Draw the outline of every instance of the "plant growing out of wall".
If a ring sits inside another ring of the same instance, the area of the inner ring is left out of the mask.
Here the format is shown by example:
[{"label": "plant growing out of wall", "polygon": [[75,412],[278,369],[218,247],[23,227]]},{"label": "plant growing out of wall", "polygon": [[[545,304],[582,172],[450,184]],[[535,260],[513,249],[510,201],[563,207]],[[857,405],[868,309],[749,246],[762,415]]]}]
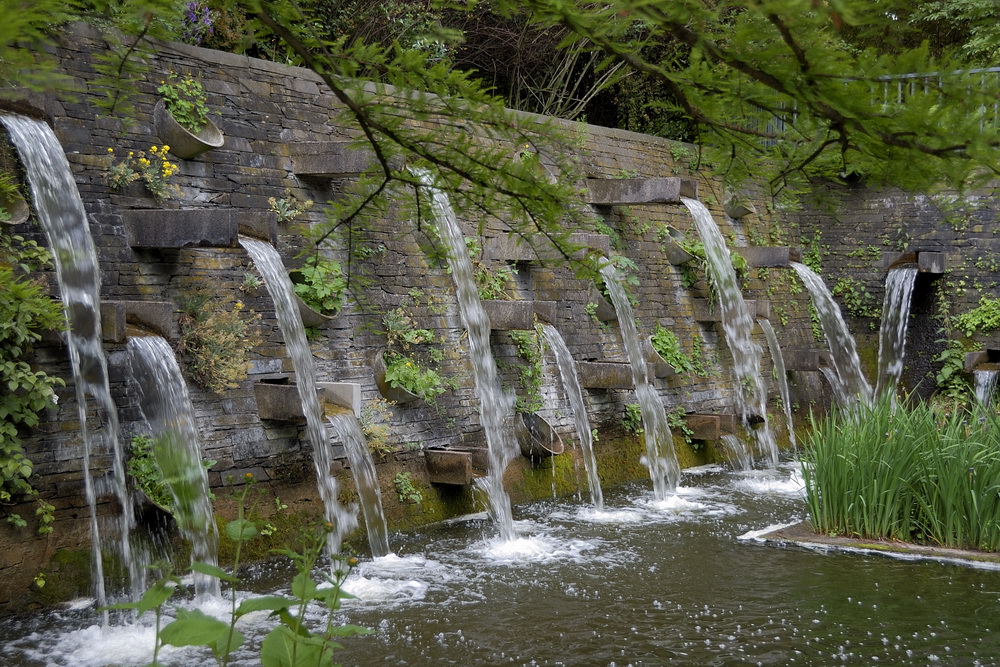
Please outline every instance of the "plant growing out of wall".
[{"label": "plant growing out of wall", "polygon": [[655,351],[678,373],[686,373],[694,370],[691,358],[681,350],[680,342],[673,331],[658,324],[650,338],[650,342]]},{"label": "plant growing out of wall", "polygon": [[982,333],[1000,329],[1000,299],[982,295],[978,306],[967,312],[954,317],[952,321],[955,327],[971,338],[977,331]]},{"label": "plant growing out of wall", "polygon": [[204,290],[185,295],[180,300],[181,315],[179,320],[181,335],[178,351],[186,361],[189,373],[199,385],[213,392],[220,392],[237,387],[247,376],[249,368],[249,353],[259,342],[259,337],[253,330],[253,325],[261,319],[259,314],[245,311],[242,302],[238,301],[231,307],[220,307],[216,297]]},{"label": "plant growing out of wall", "polygon": [[371,454],[381,460],[393,451],[389,440],[390,432],[390,421],[391,417],[388,400],[377,398],[367,402],[361,410],[360,417],[360,426]]},{"label": "plant growing out of wall", "polygon": [[[47,295],[39,282],[31,279],[29,273],[51,267],[51,257],[47,250],[19,236],[0,235],[0,323],[0,385],[4,389],[0,393],[0,505],[8,505],[33,499],[38,503],[35,513],[39,520],[38,532],[43,534],[52,532],[54,506],[41,499],[29,480],[34,465],[25,455],[18,429],[38,425],[39,413],[56,405],[55,388],[65,384],[62,379],[31,368],[25,359],[46,330],[62,330],[65,325],[60,303]],[[12,525],[23,528],[27,522],[17,513],[7,513],[6,520]]]},{"label": "plant growing out of wall", "polygon": [[195,78],[189,73],[181,75],[171,71],[166,78],[160,82],[157,90],[163,98],[166,109],[177,122],[191,133],[196,135],[208,124],[206,97],[201,81]]},{"label": "plant growing out of wall", "polygon": [[299,200],[290,189],[286,189],[284,198],[268,197],[269,209],[276,214],[277,222],[282,223],[288,222],[293,220],[311,209],[314,203],[312,200]]},{"label": "plant growing out of wall", "polygon": [[622,424],[625,430],[630,433],[636,435],[641,435],[644,431],[642,421],[641,408],[639,404],[626,404],[622,420]]},{"label": "plant growing out of wall", "polygon": [[325,315],[335,315],[344,306],[347,290],[347,281],[341,264],[337,261],[316,253],[310,256],[302,267],[292,274],[295,293],[311,308]]},{"label": "plant growing out of wall", "polygon": [[8,207],[8,203],[21,198],[20,190],[17,178],[12,174],[6,171],[0,171],[0,222],[7,222],[12,220],[12,214]]},{"label": "plant growing out of wall", "polygon": [[179,170],[178,164],[169,161],[167,157],[169,146],[152,145],[148,154],[144,151],[129,151],[126,156],[117,161],[114,148],[107,149],[111,162],[108,168],[107,178],[109,187],[116,190],[124,189],[130,183],[140,181],[156,199],[161,201],[178,194],[178,187],[169,181]]},{"label": "plant growing out of wall", "polygon": [[434,367],[444,359],[443,353],[439,348],[428,345],[435,341],[433,331],[416,327],[413,321],[402,308],[395,308],[383,315],[383,323],[390,348],[384,352],[383,359],[385,366],[385,379],[391,386],[403,389],[419,397],[426,402],[433,405],[437,396],[457,385],[454,381],[441,375]]},{"label": "plant growing out of wall", "polygon": [[541,333],[539,324],[533,331],[520,330],[513,330],[509,332],[510,337],[519,356],[524,362],[519,369],[519,383],[521,391],[518,392],[515,401],[515,411],[519,413],[533,413],[539,411],[543,406],[541,391],[543,376],[543,370],[544,338]]},{"label": "plant growing out of wall", "polygon": [[400,472],[395,475],[393,482],[396,491],[400,502],[404,503],[417,504],[422,503],[423,499],[422,492],[415,486],[410,472]]}]

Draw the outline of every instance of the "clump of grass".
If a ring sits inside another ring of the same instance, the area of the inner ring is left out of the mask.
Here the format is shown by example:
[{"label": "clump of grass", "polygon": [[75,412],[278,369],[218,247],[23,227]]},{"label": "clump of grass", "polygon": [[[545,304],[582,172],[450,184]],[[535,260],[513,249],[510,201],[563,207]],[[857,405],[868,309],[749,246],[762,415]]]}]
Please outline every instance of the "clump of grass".
[{"label": "clump of grass", "polygon": [[808,506],[814,528],[821,533],[896,540],[989,551],[1000,551],[1000,417],[980,410],[942,413],[923,403],[895,406],[886,398],[870,406],[861,406],[814,421],[803,464]]}]

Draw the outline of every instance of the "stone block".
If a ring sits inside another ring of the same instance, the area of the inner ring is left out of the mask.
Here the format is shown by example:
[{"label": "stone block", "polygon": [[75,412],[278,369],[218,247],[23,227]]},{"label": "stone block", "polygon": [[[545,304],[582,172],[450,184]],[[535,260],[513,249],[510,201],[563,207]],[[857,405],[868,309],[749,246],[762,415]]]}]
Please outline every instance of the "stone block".
[{"label": "stone block", "polygon": [[530,330],[534,328],[534,318],[535,310],[533,301],[523,300],[483,300],[482,304],[490,322],[491,328],[495,330]]},{"label": "stone block", "polygon": [[528,240],[512,235],[504,235],[506,236],[488,237],[484,239],[483,255],[485,259],[491,260],[516,261],[533,261],[538,259],[538,255]]},{"label": "stone block", "polygon": [[165,248],[210,247],[233,248],[238,247],[238,227],[237,220],[231,209],[175,209],[173,210],[137,210],[123,211],[122,215],[129,244],[132,248]]},{"label": "stone block", "polygon": [[298,385],[287,380],[272,382],[258,382],[253,385],[257,403],[257,410],[261,419],[290,422],[304,422],[305,418],[302,402],[298,392]]},{"label": "stone block", "polygon": [[427,449],[424,453],[429,482],[436,484],[443,484],[463,486],[471,485],[475,477],[472,462],[472,456],[470,452],[441,449]]},{"label": "stone block", "polygon": [[794,349],[784,349],[782,355],[785,365],[786,371],[814,371],[818,370],[820,363],[820,353],[816,350]]},{"label": "stone block", "polygon": [[121,302],[109,302],[107,301],[100,304],[100,317],[102,340],[106,342],[120,343],[125,341],[126,337],[125,328],[126,321],[125,314],[125,308]]},{"label": "stone block", "polygon": [[679,204],[681,199],[681,179],[674,177],[659,177],[661,178],[586,179],[586,189],[585,200],[587,204],[607,206],[662,203],[669,204]]},{"label": "stone block", "polygon": [[126,324],[136,325],[154,332],[169,340],[178,336],[177,312],[172,302],[165,301],[120,301],[124,308]]},{"label": "stone block", "polygon": [[763,268],[767,267],[788,268],[791,262],[801,262],[801,248],[781,247],[769,247],[752,246],[734,248],[746,261],[750,268]]},{"label": "stone block", "polygon": [[876,267],[880,270],[887,270],[897,265],[917,263],[917,254],[913,252],[903,252],[883,251]]},{"label": "stone block", "polygon": [[352,142],[342,141],[331,141],[329,142],[311,142],[293,147],[292,162],[292,171],[299,176],[321,178],[341,178],[359,175],[376,164],[376,158],[372,151],[353,147]]},{"label": "stone block", "polygon": [[937,275],[943,274],[946,269],[946,254],[939,252],[931,252],[919,251],[917,254],[917,262],[920,272]]},{"label": "stone block", "polygon": [[272,211],[248,210],[238,212],[238,230],[239,234],[247,236],[270,243],[272,245],[277,245],[278,241],[277,234],[277,215]]},{"label": "stone block", "polygon": [[700,414],[696,414],[692,413],[683,415],[683,419],[692,439],[707,441],[716,441],[720,439],[722,432],[720,419],[718,415]]},{"label": "stone block", "polygon": [[361,385],[356,383],[332,382],[318,382],[317,385],[321,401],[331,403],[338,406],[349,409],[359,418],[361,413]]},{"label": "stone block", "polygon": [[581,387],[590,388],[610,388],[629,389],[634,388],[634,382],[632,377],[630,364],[622,362],[577,362],[577,373]]}]

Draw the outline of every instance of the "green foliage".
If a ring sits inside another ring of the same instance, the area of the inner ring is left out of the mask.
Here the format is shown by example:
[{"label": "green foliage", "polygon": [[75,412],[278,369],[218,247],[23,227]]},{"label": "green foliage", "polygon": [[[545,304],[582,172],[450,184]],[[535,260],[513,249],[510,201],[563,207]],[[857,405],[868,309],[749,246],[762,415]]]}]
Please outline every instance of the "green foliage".
[{"label": "green foliage", "polygon": [[542,364],[544,351],[543,343],[544,339],[538,325],[534,331],[527,331],[511,330],[509,334],[519,356],[525,363],[520,366],[519,377],[520,390],[515,400],[515,411],[519,413],[535,413],[543,407],[541,392],[543,377],[543,368]]},{"label": "green foliage", "polygon": [[[31,278],[30,273],[51,267],[51,257],[47,250],[19,236],[8,236],[0,231],[0,385],[3,389],[0,393],[0,505],[6,505],[34,498],[37,502],[36,514],[40,520],[38,531],[43,534],[51,532],[53,506],[41,499],[29,480],[34,466],[24,453],[20,428],[38,426],[40,413],[56,405],[55,387],[64,386],[64,380],[33,369],[25,360],[44,331],[61,331],[65,326],[61,304],[45,293],[41,282]],[[23,527],[27,522],[15,513],[9,513],[6,518],[12,525]]]},{"label": "green foliage", "polygon": [[344,306],[347,290],[347,281],[341,263],[317,253],[309,256],[306,262],[296,273],[294,284],[294,291],[309,307],[323,314],[334,315]]},{"label": "green foliage", "polygon": [[384,354],[385,368],[385,379],[391,386],[403,389],[418,396],[427,403],[434,404],[436,397],[445,392],[452,385],[434,369],[426,367],[413,357],[387,350]]},{"label": "green foliage", "polygon": [[394,476],[393,483],[400,502],[406,503],[417,504],[421,503],[423,500],[422,492],[415,486],[410,472],[401,472]]},{"label": "green foliage", "polygon": [[208,124],[206,98],[202,82],[189,73],[181,75],[172,71],[160,83],[157,90],[163,98],[166,109],[179,124],[193,134],[197,134]]},{"label": "green foliage", "polygon": [[678,373],[686,373],[695,370],[690,357],[684,353],[677,337],[672,331],[658,324],[656,329],[650,338],[651,345],[658,354]]},{"label": "green foliage", "polygon": [[181,315],[179,319],[181,334],[179,350],[187,362],[187,368],[194,380],[203,387],[214,392],[221,392],[236,387],[248,376],[250,351],[258,344],[259,338],[252,327],[261,319],[258,313],[243,313],[243,304],[238,300],[231,309],[222,307],[211,293],[203,290],[185,295],[180,301]]},{"label": "green foliage", "polygon": [[178,194],[178,187],[169,180],[180,170],[177,164],[169,161],[167,157],[169,146],[160,146],[154,145],[150,147],[148,157],[145,151],[129,151],[127,155],[116,163],[114,149],[109,147],[107,151],[111,160],[108,169],[108,186],[118,191],[134,181],[141,181],[156,199],[162,201]]},{"label": "green foliage", "polygon": [[154,442],[152,437],[142,434],[132,436],[129,446],[129,452],[126,469],[127,473],[131,476],[136,486],[140,490],[156,505],[172,513],[173,509],[173,499],[154,454]]},{"label": "green foliage", "polygon": [[360,413],[360,425],[370,452],[374,456],[383,460],[393,450],[389,440],[391,415],[389,407],[389,402],[381,398],[377,398],[366,402]]},{"label": "green foliage", "polygon": [[1000,484],[1000,426],[997,415],[978,411],[953,410],[944,415],[921,401],[907,407],[894,405],[890,397],[884,397],[875,405],[856,407],[851,412],[833,413],[814,423],[803,467],[810,517],[817,532],[926,543],[950,547],[1000,551],[1000,496],[995,492]]},{"label": "green foliage", "polygon": [[992,298],[982,295],[977,307],[965,313],[955,316],[952,320],[953,325],[967,336],[972,337],[976,332],[983,333],[1000,329],[1000,298]]},{"label": "green foliage", "polygon": [[870,293],[862,282],[854,278],[846,277],[838,279],[830,291],[832,295],[839,297],[849,315],[857,317],[879,318],[881,314],[881,305],[874,296]]},{"label": "green foliage", "polygon": [[[261,643],[259,661],[265,667],[286,667],[331,664],[336,651],[343,648],[337,638],[367,633],[367,629],[349,624],[337,625],[335,615],[343,599],[351,596],[341,589],[357,560],[352,557],[333,554],[333,572],[318,566],[333,526],[327,523],[319,529],[305,532],[302,550],[278,549],[273,553],[290,558],[296,570],[286,594],[238,599],[239,578],[214,565],[197,562],[192,565],[193,571],[222,580],[231,586],[231,605],[228,623],[198,610],[176,605],[172,610],[174,620],[162,626],[166,604],[180,586],[180,580],[169,563],[157,563],[150,567],[164,572],[138,601],[111,605],[106,609],[133,609],[139,617],[150,611],[156,614],[152,666],[160,665],[159,654],[165,645],[203,647],[218,665],[227,666],[233,652],[244,644],[246,636],[235,628],[238,621],[248,614],[265,611],[277,622]],[[243,545],[262,533],[258,524],[247,518],[247,497],[254,487],[252,474],[237,497],[238,517],[226,524],[224,533],[236,543],[236,555],[232,573],[238,572]],[[317,603],[325,610],[325,622],[318,632],[306,624],[307,611]],[[320,583],[313,578],[317,572],[322,572]]]},{"label": "green foliage", "polygon": [[431,330],[416,328],[413,319],[407,314],[403,308],[396,308],[387,312],[383,317],[383,323],[386,328],[386,336],[390,345],[398,345],[405,351],[411,349],[409,346],[433,342],[435,336]]},{"label": "green foliage", "polygon": [[284,198],[268,197],[269,209],[276,214],[277,222],[284,223],[293,220],[311,209],[314,203],[312,200],[300,200],[292,193],[290,189],[286,189]]},{"label": "green foliage", "polygon": [[508,288],[516,272],[515,268],[506,264],[499,267],[486,267],[476,262],[473,277],[481,300],[507,300],[512,299]]},{"label": "green foliage", "polygon": [[967,381],[964,373],[965,359],[968,350],[962,342],[954,339],[948,339],[943,341],[946,345],[935,361],[941,365],[935,376],[938,390],[934,397],[934,402],[952,407],[966,404],[974,399],[973,393]]},{"label": "green foliage", "polygon": [[689,427],[685,418],[685,412],[682,407],[678,406],[673,409],[666,412],[667,424],[673,433],[680,433],[687,444],[691,446],[692,450],[698,452],[704,444],[693,440],[694,431]]},{"label": "green foliage", "polygon": [[622,420],[622,425],[626,431],[635,435],[639,435],[644,432],[640,404],[626,404]]}]

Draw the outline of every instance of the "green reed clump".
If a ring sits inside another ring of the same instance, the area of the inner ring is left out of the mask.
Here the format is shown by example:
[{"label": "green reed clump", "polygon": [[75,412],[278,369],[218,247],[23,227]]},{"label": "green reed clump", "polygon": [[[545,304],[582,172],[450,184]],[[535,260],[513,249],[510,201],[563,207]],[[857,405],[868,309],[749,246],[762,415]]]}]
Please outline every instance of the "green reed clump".
[{"label": "green reed clump", "polygon": [[898,540],[993,551],[1000,551],[1000,419],[979,409],[942,414],[927,404],[893,405],[887,398],[869,406],[856,407],[815,420],[802,465],[810,514],[815,530],[823,533]]}]

